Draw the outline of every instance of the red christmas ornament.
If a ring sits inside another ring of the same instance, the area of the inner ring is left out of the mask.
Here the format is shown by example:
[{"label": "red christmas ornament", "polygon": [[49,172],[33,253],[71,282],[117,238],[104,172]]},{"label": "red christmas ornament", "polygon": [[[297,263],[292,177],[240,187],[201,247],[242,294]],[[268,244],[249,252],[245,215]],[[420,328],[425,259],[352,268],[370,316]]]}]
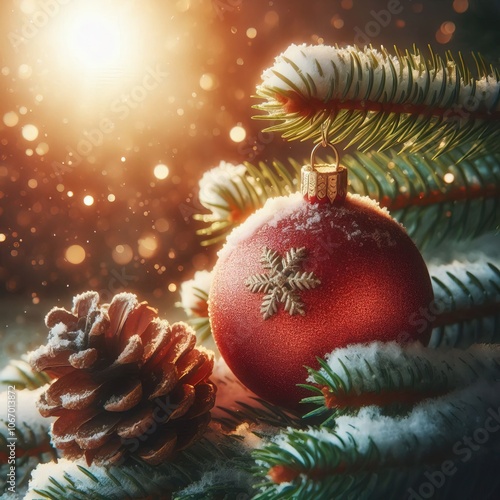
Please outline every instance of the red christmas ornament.
[{"label": "red christmas ornament", "polygon": [[401,342],[420,340],[424,345],[428,342],[432,325],[416,321],[422,308],[427,308],[433,299],[432,287],[426,266],[418,250],[400,224],[391,218],[388,212],[370,198],[347,194],[347,172],[343,166],[315,165],[313,149],[311,165],[302,168],[302,193],[272,199],[232,232],[220,253],[215,269],[209,300],[209,313],[213,336],[222,356],[235,374],[247,387],[266,400],[288,408],[297,408],[300,400],[310,394],[296,385],[305,382],[307,374],[304,366],[318,367],[316,358],[348,344],[395,340]]}]

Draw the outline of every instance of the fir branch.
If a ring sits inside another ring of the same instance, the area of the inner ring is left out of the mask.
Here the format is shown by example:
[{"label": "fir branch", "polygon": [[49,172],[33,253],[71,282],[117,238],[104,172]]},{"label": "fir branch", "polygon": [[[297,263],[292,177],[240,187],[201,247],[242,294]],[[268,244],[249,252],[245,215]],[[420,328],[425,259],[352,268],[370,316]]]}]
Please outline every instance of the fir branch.
[{"label": "fir branch", "polygon": [[[348,168],[351,193],[370,196],[392,212],[413,207],[420,208],[435,204],[457,202],[474,199],[500,198],[500,190],[498,186],[500,179],[500,154],[486,154],[477,158],[459,161],[465,150],[464,146],[443,154],[439,158],[432,160],[425,154],[420,154],[381,152],[358,153],[343,156],[342,164]],[[327,158],[331,163],[334,158]]]},{"label": "fir branch", "polygon": [[[425,495],[430,491],[430,484],[433,488],[432,500],[439,500],[481,498],[496,498],[499,492],[500,478],[498,474],[499,458],[491,454],[482,457],[477,457],[464,463],[460,460],[446,462],[451,473],[448,477],[442,473],[442,464],[435,466],[416,466],[409,468],[386,468],[375,471],[363,471],[329,476],[316,480],[294,481],[277,485],[267,481],[262,484],[260,492],[252,500],[273,500],[282,499],[297,500],[338,498],[352,500],[394,500],[423,498],[419,492],[421,487]],[[439,479],[439,487],[434,487],[429,478]],[[275,476],[272,472],[279,472],[279,465],[270,473]]]},{"label": "fir branch", "polygon": [[431,51],[428,59],[417,50],[402,52],[396,48],[393,56],[383,46],[379,51],[368,46],[361,50],[356,47],[303,46],[292,45],[276,59],[274,65],[263,73],[263,82],[257,88],[257,96],[266,101],[253,107],[267,113],[254,118],[276,120],[281,122],[265,130],[279,132],[288,140],[320,140],[324,123],[328,122],[327,139],[334,144],[347,140],[349,145],[357,144],[359,149],[365,151],[376,146],[380,149],[392,147],[396,144],[403,144],[403,150],[414,152],[436,146],[436,156],[460,144],[473,143],[465,155],[485,150],[498,150],[499,145],[496,136],[500,128],[500,86],[498,69],[479,63],[475,74],[466,67],[460,54],[457,60],[448,52],[445,60]]},{"label": "fir branch", "polygon": [[[11,390],[0,393],[0,407],[6,411],[0,419],[0,477],[6,477],[10,466],[8,460],[10,456],[10,446],[14,442],[15,446],[16,484],[18,493],[23,491],[27,486],[31,471],[40,463],[46,462],[55,458],[56,453],[51,444],[49,433],[51,419],[43,418],[35,407],[35,402],[40,395],[40,390]],[[15,396],[15,413],[7,413],[9,397]]]},{"label": "fir branch", "polygon": [[253,495],[252,486],[255,481],[249,472],[235,470],[234,468],[225,469],[224,464],[219,464],[218,468],[203,475],[199,481],[178,492],[173,496],[173,500],[249,500]]},{"label": "fir branch", "polygon": [[[421,250],[432,251],[445,243],[469,240],[496,229],[500,215],[500,155],[489,154],[478,158],[458,161],[467,151],[463,148],[447,153],[432,161],[426,155],[405,153],[397,155],[378,152],[343,156],[342,162],[349,170],[350,192],[371,197],[390,210],[393,217],[405,226],[409,234]],[[256,183],[268,177],[278,176],[275,182],[262,189],[259,206],[253,202],[249,205],[243,201],[231,212],[241,214],[237,217],[226,218],[217,212],[195,216],[208,225],[197,233],[208,238],[201,244],[206,245],[222,242],[230,231],[244,220],[254,208],[260,208],[269,197],[289,195],[299,183],[301,165],[306,164],[306,159],[300,164],[290,159],[287,165],[275,161],[271,166],[261,162],[257,165],[246,164],[247,170],[234,173],[239,176],[252,176]],[[223,194],[214,184],[213,189],[223,198]],[[246,194],[241,200],[251,199],[250,194]],[[333,158],[327,157],[326,161],[332,164]],[[287,179],[282,184],[278,179]],[[230,200],[223,202],[229,204]]]},{"label": "fir branch", "polygon": [[227,473],[224,477],[225,484],[229,483],[227,479],[233,475],[233,487],[249,491],[254,481],[250,474],[245,472],[253,462],[249,454],[242,445],[240,438],[209,430],[205,437],[186,451],[179,454],[174,461],[155,466],[149,465],[141,461],[130,460],[118,466],[104,467],[93,464],[89,466],[84,462],[61,459],[57,462],[40,465],[33,472],[29,490],[26,499],[37,499],[44,498],[53,500],[82,499],[86,498],[111,500],[155,498],[176,498],[175,493],[191,486],[224,467]]},{"label": "fir branch", "polygon": [[[488,420],[500,420],[498,409],[500,402],[498,391],[500,386],[498,382],[492,385],[480,383],[433,400],[427,400],[418,405],[404,418],[384,416],[376,407],[363,408],[356,416],[342,416],[337,419],[337,426],[333,430],[323,427],[311,428],[304,430],[288,429],[263,448],[254,452],[258,467],[257,474],[266,478],[261,488],[260,500],[271,498],[306,498],[303,493],[324,491],[325,485],[330,487],[335,484],[334,492],[336,497],[343,498],[364,487],[367,473],[376,471],[380,474],[387,469],[396,469],[404,473],[408,467],[413,468],[428,464],[440,463],[449,457],[453,458],[463,439],[471,435]],[[498,442],[499,437],[491,433],[481,448],[483,452],[494,449]]]},{"label": "fir branch", "polygon": [[[228,429],[233,429],[244,423],[251,423],[256,425],[273,427],[277,429],[285,427],[294,427],[298,428],[304,426],[303,422],[298,414],[275,405],[257,397],[252,397],[250,402],[235,401],[236,408],[231,409],[221,406],[217,407],[228,416],[226,417],[216,417],[212,419],[218,422]],[[259,433],[264,431],[260,429]]]},{"label": "fir branch", "polygon": [[45,499],[56,500],[92,498],[96,499],[119,500],[123,499],[144,498],[150,495],[159,496],[172,490],[177,478],[174,474],[165,474],[161,468],[155,468],[141,464],[108,468],[95,465],[87,466],[85,462],[60,459],[56,464],[52,463],[41,465],[33,472],[29,490],[26,499]]},{"label": "fir branch", "polygon": [[212,337],[210,322],[208,316],[203,317],[194,317],[187,320],[188,324],[195,330],[197,337],[201,343],[208,346],[213,350],[215,346],[212,342],[208,342]]},{"label": "fir branch", "polygon": [[[193,291],[197,300],[197,308],[190,308],[188,312],[190,316],[188,322],[196,332],[199,342],[203,344],[208,344],[207,340],[211,338],[211,329],[208,314],[208,290],[198,288],[194,288]],[[210,345],[210,348],[213,348],[213,341]]]},{"label": "fir branch", "polygon": [[[200,180],[200,204],[211,213],[195,214],[194,219],[203,222],[205,226],[197,231],[198,235],[203,236],[202,247],[223,242],[231,230],[243,222],[249,215],[262,206],[268,198],[293,193],[298,189],[300,166],[291,160],[289,166],[275,160],[271,166],[261,162],[256,166],[246,162],[244,168],[234,167],[230,170],[226,164],[225,175],[217,175],[219,168],[212,169]],[[238,197],[233,194],[235,185],[238,189]],[[206,195],[207,190],[211,196]],[[216,204],[213,200],[217,200]]]},{"label": "fir branch", "polygon": [[15,386],[17,390],[24,389],[32,390],[41,387],[50,381],[50,377],[43,372],[34,372],[29,363],[23,359],[18,360],[10,360],[8,364],[0,373],[0,385]]},{"label": "fir branch", "polygon": [[216,351],[217,349],[211,337],[211,330],[208,315],[208,295],[212,280],[212,274],[208,271],[196,271],[194,278],[181,283],[180,290],[180,302],[175,305],[182,308],[188,317],[188,322],[195,329],[199,342]]},{"label": "fir branch", "polygon": [[249,424],[259,426],[259,434],[263,427],[279,429],[288,426],[299,427],[305,424],[297,413],[282,408],[259,398],[241,383],[231,371],[223,359],[219,358],[215,365],[212,380],[218,388],[216,404],[211,413],[213,421],[221,425],[226,431],[231,432],[240,426]]},{"label": "fir branch", "polygon": [[490,381],[500,379],[500,346],[474,345],[465,351],[457,349],[429,349],[418,343],[402,346],[395,342],[374,342],[369,344],[353,345],[347,347],[336,349],[326,356],[325,360],[318,358],[321,368],[317,370],[310,368],[308,380],[313,386],[304,386],[322,395],[304,400],[321,406],[310,415],[326,414],[335,417],[342,414],[358,412],[361,407],[375,405],[382,407],[393,407],[395,402],[405,408],[426,398],[444,394],[453,390],[465,387],[479,380]]},{"label": "fir branch", "polygon": [[500,343],[500,331],[498,327],[500,320],[500,259],[495,259],[490,256],[480,254],[475,256],[475,261],[470,261],[464,256],[459,260],[455,260],[450,264],[430,266],[430,273],[432,278],[435,298],[431,311],[427,311],[434,320],[435,326],[430,346],[451,346],[463,348],[477,342],[488,343]]},{"label": "fir branch", "polygon": [[460,148],[453,152],[447,153],[432,161],[426,155],[414,154],[389,154],[374,152],[367,154],[357,153],[353,156],[346,155],[341,162],[349,169],[350,192],[371,197],[390,210],[392,216],[402,224],[419,248],[429,252],[446,243],[473,239],[485,233],[496,229],[500,215],[500,156],[490,154],[474,159],[458,161],[467,150]]}]

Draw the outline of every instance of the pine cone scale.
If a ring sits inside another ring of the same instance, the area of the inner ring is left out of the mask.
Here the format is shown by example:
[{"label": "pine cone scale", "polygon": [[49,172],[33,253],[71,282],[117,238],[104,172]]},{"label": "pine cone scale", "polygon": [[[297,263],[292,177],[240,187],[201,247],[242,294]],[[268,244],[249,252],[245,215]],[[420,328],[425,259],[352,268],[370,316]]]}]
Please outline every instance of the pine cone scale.
[{"label": "pine cone scale", "polygon": [[75,442],[84,450],[92,450],[96,448],[99,448],[109,441],[112,436],[112,433],[120,421],[120,416],[115,413],[108,413],[101,412],[80,426],[76,432],[75,437]]},{"label": "pine cone scale", "polygon": [[184,375],[182,379],[183,383],[188,383],[195,386],[199,383],[207,379],[210,375],[213,369],[214,363],[213,357],[209,356],[206,352],[200,351],[200,355],[199,364],[193,369],[189,372]]},{"label": "pine cone scale", "polygon": [[115,412],[123,412],[132,409],[142,400],[143,393],[141,381],[136,380],[131,380],[125,388],[122,389],[120,393],[115,393],[103,403],[103,407],[106,411]]},{"label": "pine cone scale", "polygon": [[154,420],[153,417],[154,406],[150,404],[144,408],[138,409],[124,417],[116,429],[116,434],[122,438],[128,439],[140,436],[146,433]]},{"label": "pine cone scale", "polygon": [[75,297],[72,312],[77,318],[85,318],[94,311],[98,309],[99,298],[99,294],[96,292],[90,291],[79,295]]},{"label": "pine cone scale", "polygon": [[215,403],[216,393],[214,386],[211,384],[206,384],[202,383],[195,386],[195,401],[186,414],[186,418],[194,418],[204,414],[212,409]]},{"label": "pine cone scale", "polygon": [[54,328],[57,324],[61,323],[69,326],[73,328],[77,326],[78,321],[78,317],[73,314],[65,309],[57,307],[55,307],[46,315],[45,319],[45,323],[48,328]]},{"label": "pine cone scale", "polygon": [[89,349],[71,354],[68,359],[71,366],[78,369],[90,368],[94,365],[98,358],[98,353],[97,349],[93,348],[89,348]]},{"label": "pine cone scale", "polygon": [[62,406],[55,406],[47,404],[45,393],[41,393],[39,400],[36,402],[36,406],[41,415],[46,418],[53,416],[57,416],[63,411]]},{"label": "pine cone scale", "polygon": [[80,426],[76,432],[75,441],[80,447],[85,450],[98,448],[104,445],[112,437],[111,433],[116,427],[120,421],[120,416],[115,413],[102,412],[97,415]]},{"label": "pine cone scale", "polygon": [[118,339],[122,331],[128,316],[138,305],[137,299],[134,295],[127,293],[121,293],[114,296],[108,308],[108,315],[110,320],[110,324],[105,333],[106,344],[111,353],[118,348]]},{"label": "pine cone scale", "polygon": [[[172,402],[172,406],[175,408],[170,415],[170,419],[175,419],[181,417],[186,414],[194,402],[195,398],[195,388],[192,386],[187,384],[183,384],[178,394],[175,395],[177,396]],[[180,399],[177,401],[175,400]]]},{"label": "pine cone scale", "polygon": [[138,335],[134,335],[129,338],[123,350],[118,357],[114,363],[114,365],[136,364],[142,359],[144,352],[144,348],[141,340]]},{"label": "pine cone scale", "polygon": [[153,308],[149,306],[146,302],[142,302],[127,317],[123,327],[123,330],[120,336],[120,349],[123,349],[131,336],[136,335],[142,336],[150,324],[157,316],[157,311]]},{"label": "pine cone scale", "polygon": [[[97,399],[99,395],[99,390],[103,384],[93,380],[90,374],[79,370],[77,373],[70,373],[58,379],[49,387],[45,393],[45,399],[48,405],[55,407],[61,406],[67,409],[82,409],[87,407]],[[68,390],[68,384],[71,384],[71,390]]]},{"label": "pine cone scale", "polygon": [[155,318],[144,332],[141,337],[144,346],[143,363],[150,359],[153,353],[158,349],[159,345],[162,345],[170,334],[170,325],[165,321],[161,321]]},{"label": "pine cone scale", "polygon": [[109,320],[106,314],[101,311],[97,317],[95,322],[90,329],[88,334],[89,342],[89,346],[93,347],[99,343],[102,343],[103,338],[106,330],[109,326]]},{"label": "pine cone scale", "polygon": [[84,456],[88,465],[95,461],[98,463],[106,463],[110,465],[114,464],[121,460],[124,454],[122,440],[113,435],[105,444],[99,448],[89,450],[85,450]]},{"label": "pine cone scale", "polygon": [[76,433],[79,427],[99,414],[100,410],[92,408],[90,409],[76,411],[74,410],[65,410],[60,414],[58,419],[52,424],[52,440],[57,447],[63,449],[71,448],[75,446],[75,441]]},{"label": "pine cone scale", "polygon": [[56,352],[52,351],[53,352],[48,351],[47,356],[43,357],[37,358],[35,362],[31,364],[34,370],[41,372],[42,371],[46,371],[49,369],[56,370],[61,367],[66,367],[70,364],[68,360],[71,355],[75,354],[74,349],[61,349]]},{"label": "pine cone scale", "polygon": [[153,447],[144,446],[139,449],[138,456],[146,462],[152,465],[158,465],[171,457],[175,451],[177,446],[177,435],[172,432],[168,432],[157,441]]},{"label": "pine cone scale", "polygon": [[183,383],[190,383],[194,385],[191,379],[196,380],[198,374],[198,370],[200,370],[200,375],[208,370],[211,372],[213,367],[213,360],[210,360],[204,352],[200,351],[191,351],[178,362],[177,365],[179,381]]},{"label": "pine cone scale", "polygon": [[166,363],[172,363],[177,364],[184,354],[191,351],[194,347],[196,342],[196,338],[194,333],[187,335],[183,327],[178,327],[177,324],[173,324],[170,329],[170,334],[163,345],[159,346],[157,350],[152,355],[148,362],[149,368],[154,370],[158,365]]},{"label": "pine cone scale", "polygon": [[179,380],[176,365],[172,363],[167,363],[161,367],[163,371],[158,374],[153,373],[150,379],[150,386],[154,388],[148,398],[150,401],[160,396],[162,396],[172,391],[177,384]]}]

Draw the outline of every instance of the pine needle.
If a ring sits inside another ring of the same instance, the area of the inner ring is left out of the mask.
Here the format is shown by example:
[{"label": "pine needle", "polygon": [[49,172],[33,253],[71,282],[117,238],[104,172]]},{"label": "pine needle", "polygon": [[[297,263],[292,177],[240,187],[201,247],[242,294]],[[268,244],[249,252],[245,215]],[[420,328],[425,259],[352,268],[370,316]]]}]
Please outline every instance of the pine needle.
[{"label": "pine needle", "polygon": [[383,47],[378,50],[371,47],[361,49],[355,47],[308,46],[304,45],[292,45],[276,59],[274,65],[263,73],[263,81],[257,88],[257,96],[265,101],[253,107],[266,113],[253,118],[280,122],[265,131],[278,132],[287,140],[321,140],[324,123],[328,121],[327,139],[334,144],[345,141],[347,146],[356,145],[363,152],[375,147],[382,150],[399,145],[401,151],[416,152],[431,147],[436,157],[466,142],[471,144],[464,157],[487,151],[497,151],[500,146],[496,138],[500,129],[500,85],[497,68],[489,68],[479,56],[474,55],[479,63],[475,72],[466,67],[461,54],[456,57],[448,52],[445,60],[431,51],[428,59],[417,49],[403,52],[396,47],[394,56]]}]

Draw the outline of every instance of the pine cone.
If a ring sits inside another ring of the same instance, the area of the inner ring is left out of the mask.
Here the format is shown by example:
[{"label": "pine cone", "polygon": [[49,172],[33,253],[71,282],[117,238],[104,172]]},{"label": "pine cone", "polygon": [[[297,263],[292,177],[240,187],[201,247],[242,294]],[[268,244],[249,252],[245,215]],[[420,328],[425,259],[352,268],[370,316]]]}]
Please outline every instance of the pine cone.
[{"label": "pine cone", "polygon": [[118,462],[132,454],[153,465],[170,458],[174,452],[185,448],[202,435],[210,420],[210,409],[214,406],[216,387],[209,379],[213,366],[213,354],[202,347],[195,347],[196,336],[186,323],[171,324],[157,317],[157,311],[144,302],[139,303],[135,295],[127,293],[116,294],[110,304],[99,305],[99,295],[93,291],[75,297],[72,312],[56,307],[47,314],[45,321],[49,330],[48,343],[31,353],[30,363],[36,371],[45,371],[55,379],[36,403],[42,416],[58,417],[52,425],[52,441],[67,456],[74,458],[84,455],[88,463],[109,464]]}]

